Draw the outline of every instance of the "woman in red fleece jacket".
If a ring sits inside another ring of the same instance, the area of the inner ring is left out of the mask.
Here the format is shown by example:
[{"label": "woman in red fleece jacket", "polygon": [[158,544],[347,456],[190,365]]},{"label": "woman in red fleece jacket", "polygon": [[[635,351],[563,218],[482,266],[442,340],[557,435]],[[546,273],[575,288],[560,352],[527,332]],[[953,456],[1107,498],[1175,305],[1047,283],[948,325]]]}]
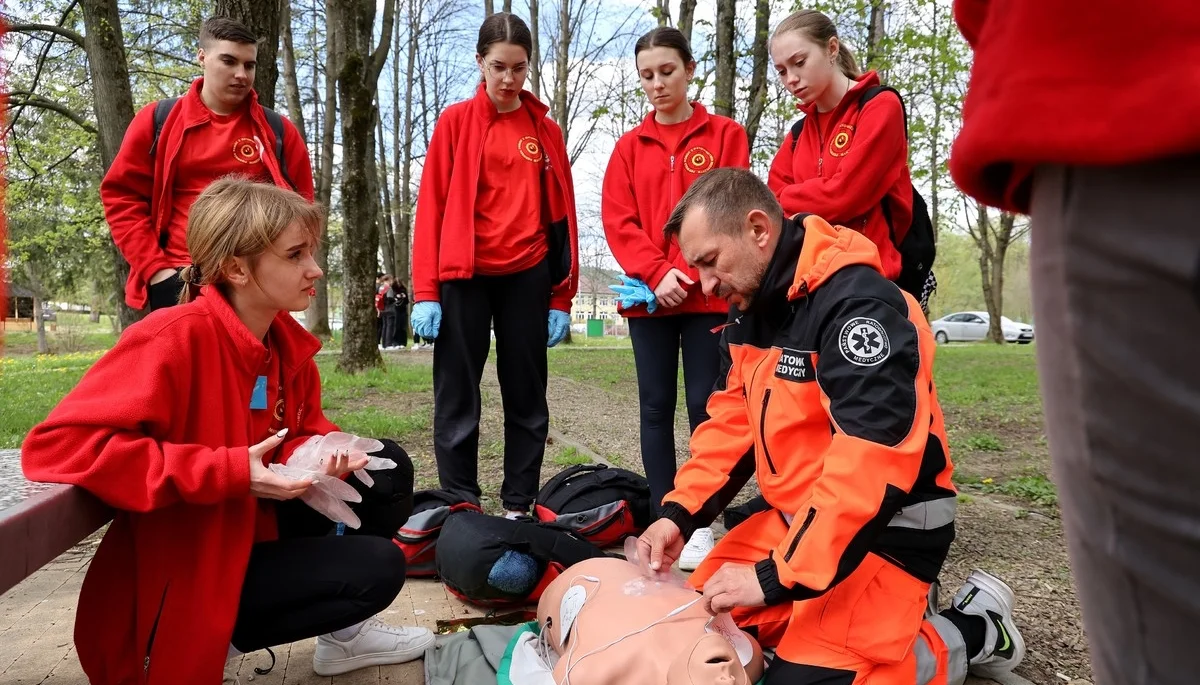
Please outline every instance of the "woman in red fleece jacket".
[{"label": "woman in red fleece jacket", "polygon": [[1096,685],[1196,684],[1195,639],[1200,621],[1200,459],[1196,458],[1196,429],[1200,424],[1200,365],[1190,341],[1200,337],[1200,16],[1195,0],[1163,0],[1133,5],[1113,0],[1073,3],[1038,0],[957,0],[954,18],[975,52],[961,130],[951,151],[950,172],[961,189],[985,204],[1032,217],[1030,266],[1038,342],[1036,346],[1048,441]]},{"label": "woman in red fleece jacket", "polygon": [[[730,309],[723,299],[706,297],[698,283],[698,272],[682,257],[675,237],[666,238],[662,230],[672,210],[692,182],[715,167],[749,168],[748,140],[744,129],[730,118],[709,114],[701,103],[687,101],[687,89],[696,65],[686,37],[676,28],[659,27],[642,36],[633,49],[641,85],[653,108],[644,121],[619,139],[606,169],[602,197],[602,221],[611,251],[642,297],[626,298],[621,311],[629,322],[639,389],[641,453],[653,500],[658,507],[663,497],[674,488],[676,465],[674,424],[679,356],[682,350],[687,411],[691,430],[708,418],[704,408],[719,373],[719,336],[712,331],[724,322]],[[711,529],[701,529],[694,535],[680,562],[685,570],[693,570],[712,545]]]},{"label": "woman in red fleece jacket", "polygon": [[498,373],[505,418],[504,477],[500,493],[503,508],[513,517],[527,513],[538,490],[549,420],[547,401],[547,350],[566,337],[571,303],[577,287],[577,232],[573,183],[562,131],[547,115],[549,108],[523,88],[532,52],[532,36],[522,19],[503,11],[487,17],[479,29],[476,58],[483,81],[472,99],[449,106],[436,123],[420,181],[413,245],[412,329],[424,340],[434,340],[434,445],[441,487],[481,496],[477,470],[480,410],[480,385],[494,327]]},{"label": "woman in red fleece jacket", "polygon": [[[311,254],[319,235],[321,211],[296,193],[268,185],[226,178],[207,187],[190,212],[187,241],[193,265],[184,269],[183,306],[165,308],[132,325],[22,444],[22,465],[28,479],[80,485],[117,510],[84,580],[76,619],[75,640],[82,668],[94,685],[217,683],[225,662],[240,653],[318,636],[312,666],[319,675],[332,675],[371,665],[406,661],[420,656],[433,639],[428,630],[392,628],[371,617],[389,605],[403,585],[406,558],[390,538],[412,511],[413,468],[404,450],[387,440],[380,455],[397,462],[394,469],[372,471],[374,486],[349,479],[363,500],[350,506],[363,524],[350,535],[333,536],[333,523],[298,499],[313,483],[286,479],[267,466],[285,462],[306,439],[339,430],[321,412],[320,379],[313,357],[321,345],[290,316],[307,307],[314,282],[322,275]],[[344,476],[366,465],[366,459],[338,456],[328,461],[327,475]]]},{"label": "woman in red fleece jacket", "polygon": [[[798,107],[806,116],[798,140],[789,132],[772,162],[767,182],[788,215],[805,212],[819,215],[831,224],[853,228],[865,234],[878,248],[885,276],[894,281],[901,273],[901,259],[895,245],[901,241],[912,220],[912,185],[907,160],[907,144],[903,105],[895,94],[886,90],[859,106],[864,92],[881,84],[875,72],[860,73],[852,53],[838,38],[836,28],[828,16],[813,10],[798,10],[781,21],[771,38],[770,50],[777,74],[785,88],[799,101]],[[893,226],[897,227],[895,244],[892,240]]]}]

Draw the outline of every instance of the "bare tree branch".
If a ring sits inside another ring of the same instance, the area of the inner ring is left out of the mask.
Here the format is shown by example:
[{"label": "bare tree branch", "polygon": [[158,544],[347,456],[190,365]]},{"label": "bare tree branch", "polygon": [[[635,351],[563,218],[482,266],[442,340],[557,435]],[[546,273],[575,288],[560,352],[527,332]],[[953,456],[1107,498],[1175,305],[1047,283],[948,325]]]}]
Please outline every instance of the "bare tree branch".
[{"label": "bare tree branch", "polygon": [[[35,94],[23,91],[17,91],[10,94],[8,110],[18,112],[27,107],[31,107],[55,112],[69,119],[86,131],[94,135],[98,133],[97,129],[88,122],[83,116],[60,104],[41,97]],[[12,123],[7,127],[5,132],[6,136],[15,123],[16,116],[14,114]]]},{"label": "bare tree branch", "polygon": [[31,23],[20,23],[7,26],[7,31],[22,33],[47,32],[66,38],[74,43],[80,48],[84,47],[84,38],[81,34],[61,26]]}]

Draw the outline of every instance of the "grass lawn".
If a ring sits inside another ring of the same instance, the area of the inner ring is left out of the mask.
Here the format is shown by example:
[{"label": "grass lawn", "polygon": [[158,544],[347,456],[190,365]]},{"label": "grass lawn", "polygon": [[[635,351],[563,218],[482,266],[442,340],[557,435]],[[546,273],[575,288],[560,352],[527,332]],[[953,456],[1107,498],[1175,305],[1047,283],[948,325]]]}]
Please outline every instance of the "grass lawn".
[{"label": "grass lawn", "polygon": [[[939,347],[935,371],[938,393],[946,415],[957,481],[965,492],[999,493],[1033,505],[1050,506],[1056,504],[1056,492],[1048,477],[1048,455],[1043,435],[1033,346],[975,344]],[[385,356],[387,367],[352,376],[336,372],[336,354],[317,357],[324,381],[323,406],[327,414],[345,430],[359,434],[394,438],[400,442],[428,442],[432,415],[431,356],[396,352]],[[54,355],[10,354],[27,346],[26,333],[10,334],[5,358],[0,359],[0,448],[18,447],[26,432],[52,409],[101,353],[97,350]],[[621,349],[598,349],[586,338],[576,335],[577,343],[549,350],[550,374],[628,396],[636,403],[637,388],[632,352],[626,338]],[[588,460],[572,449],[551,448],[546,459],[562,467]],[[104,332],[84,329],[87,339],[97,346],[104,344]],[[502,444],[483,443],[481,455],[499,456]],[[680,410],[684,412],[682,388],[679,394]]]}]

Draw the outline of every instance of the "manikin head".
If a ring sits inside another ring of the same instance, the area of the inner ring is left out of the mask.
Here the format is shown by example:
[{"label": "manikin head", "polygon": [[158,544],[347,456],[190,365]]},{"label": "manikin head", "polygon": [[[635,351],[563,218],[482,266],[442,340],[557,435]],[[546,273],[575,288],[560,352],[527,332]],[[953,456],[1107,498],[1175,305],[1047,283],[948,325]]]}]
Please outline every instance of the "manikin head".
[{"label": "manikin head", "polygon": [[[723,635],[708,633],[699,637],[691,648],[679,652],[669,669],[667,674],[666,685],[749,685],[753,682],[741,662],[732,644]],[[761,651],[756,641],[751,641],[755,649],[755,657],[750,664],[761,664]]]}]

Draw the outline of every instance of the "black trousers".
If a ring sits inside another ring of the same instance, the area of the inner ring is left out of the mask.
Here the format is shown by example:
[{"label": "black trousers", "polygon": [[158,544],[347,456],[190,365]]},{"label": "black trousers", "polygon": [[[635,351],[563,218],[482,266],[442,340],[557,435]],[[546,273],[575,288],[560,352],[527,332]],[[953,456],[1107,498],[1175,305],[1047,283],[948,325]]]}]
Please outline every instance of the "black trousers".
[{"label": "black trousers", "polygon": [[656,317],[632,317],[628,320],[637,376],[640,407],[640,442],[643,465],[651,490],[651,498],[657,508],[661,507],[662,498],[672,490],[677,469],[674,426],[677,395],[679,358],[682,350],[686,407],[691,431],[707,419],[706,404],[719,374],[719,335],[711,330],[724,323],[727,317],[720,314],[679,314]]},{"label": "black trousers", "polygon": [[490,329],[494,325],[497,356],[496,363],[504,410],[504,477],[500,493],[503,506],[511,510],[528,510],[537,492],[549,421],[546,396],[549,293],[551,284],[548,264],[544,262],[528,270],[505,276],[481,276],[441,283],[442,320],[434,349],[434,446],[441,488],[482,495],[478,477],[479,422],[481,409],[480,384],[490,345]]},{"label": "black trousers", "polygon": [[396,346],[397,316],[395,311],[389,311],[385,310],[381,317],[382,321],[381,343],[384,348]]},{"label": "black trousers", "polygon": [[280,539],[255,544],[247,567],[232,644],[243,653],[289,643],[349,627],[385,610],[400,592],[405,579],[406,561],[403,553],[391,538],[411,514],[413,503],[413,465],[406,452],[394,442],[385,440],[383,450],[377,455],[397,462],[396,469],[369,472],[375,482],[369,489],[353,475],[346,481],[363,495],[362,502],[348,504],[363,523],[359,530],[347,528],[341,537],[334,534],[337,525],[298,499],[276,504]]}]

